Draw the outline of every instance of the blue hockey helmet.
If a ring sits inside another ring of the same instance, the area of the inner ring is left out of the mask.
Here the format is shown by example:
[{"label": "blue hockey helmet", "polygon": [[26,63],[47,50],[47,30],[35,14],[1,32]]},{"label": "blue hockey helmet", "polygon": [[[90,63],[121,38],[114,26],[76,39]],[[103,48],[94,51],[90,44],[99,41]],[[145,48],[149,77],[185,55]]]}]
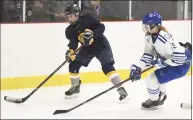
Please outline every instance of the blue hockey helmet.
[{"label": "blue hockey helmet", "polygon": [[156,12],[150,12],[152,13],[148,13],[148,14],[144,16],[143,21],[143,28],[144,32],[151,33],[153,33],[157,28],[158,27],[162,25],[162,18],[160,14]]}]

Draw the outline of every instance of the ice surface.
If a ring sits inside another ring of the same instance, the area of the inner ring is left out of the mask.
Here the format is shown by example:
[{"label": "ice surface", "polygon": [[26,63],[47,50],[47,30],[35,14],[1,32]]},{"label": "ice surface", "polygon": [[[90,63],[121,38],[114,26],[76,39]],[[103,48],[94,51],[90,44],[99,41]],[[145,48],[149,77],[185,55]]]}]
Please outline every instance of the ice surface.
[{"label": "ice surface", "polygon": [[80,103],[101,92],[107,89],[113,85],[109,82],[105,83],[87,84],[83,84],[81,87],[81,93],[78,99],[64,99],[64,91],[68,89],[69,86],[53,87],[41,88],[23,104],[19,104],[9,103],[3,100],[3,98],[5,95],[18,98],[23,97],[29,94],[33,89],[13,90],[1,91],[1,119],[15,119],[19,118],[32,119],[44,119],[81,119],[85,118],[102,119],[160,119],[191,119],[191,109],[184,109],[180,108],[180,103],[185,102],[191,102],[191,77],[185,77],[180,79],[170,82],[167,87],[167,92],[168,98],[165,103],[160,109],[152,111],[142,110],[141,107],[141,103],[149,98],[146,91],[145,80],[134,82],[126,82],[124,85],[129,95],[129,99],[121,103],[118,99],[118,92],[114,89],[103,95],[66,114],[54,115],[53,116],[53,112],[57,109],[68,109],[75,106]]}]

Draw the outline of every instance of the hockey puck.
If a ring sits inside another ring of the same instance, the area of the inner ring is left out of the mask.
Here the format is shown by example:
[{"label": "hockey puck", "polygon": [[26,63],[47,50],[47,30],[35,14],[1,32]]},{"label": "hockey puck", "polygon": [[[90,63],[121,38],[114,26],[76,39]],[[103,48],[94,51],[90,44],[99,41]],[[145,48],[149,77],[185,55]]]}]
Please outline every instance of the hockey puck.
[{"label": "hockey puck", "polygon": [[191,104],[187,103],[181,103],[180,106],[182,108],[189,108],[187,109],[191,108]]},{"label": "hockey puck", "polygon": [[180,105],[181,109],[183,107],[183,103],[181,103]]}]

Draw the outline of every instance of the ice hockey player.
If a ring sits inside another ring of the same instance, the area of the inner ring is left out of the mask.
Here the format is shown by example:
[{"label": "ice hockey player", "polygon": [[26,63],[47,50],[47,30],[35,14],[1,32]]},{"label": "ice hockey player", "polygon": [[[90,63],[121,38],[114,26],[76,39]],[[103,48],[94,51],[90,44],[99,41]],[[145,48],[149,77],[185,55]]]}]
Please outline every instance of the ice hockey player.
[{"label": "ice hockey player", "polygon": [[[91,60],[95,57],[99,60],[101,64],[102,70],[106,76],[110,79],[113,84],[115,85],[121,82],[120,76],[119,75],[116,71],[113,65],[115,64],[114,59],[112,51],[109,43],[106,37],[103,35],[105,28],[104,24],[100,23],[98,20],[93,18],[90,14],[86,14],[82,16],[79,15],[80,11],[79,7],[75,4],[73,5],[68,5],[66,9],[65,10],[65,15],[66,19],[70,24],[66,29],[65,34],[66,32],[66,37],[69,41],[68,45],[69,49],[66,53],[66,58],[69,59],[70,57],[69,69],[70,77],[72,86],[65,93],[66,98],[73,98],[77,96],[78,93],[79,95],[81,81],[79,75],[79,70],[82,66],[87,67]],[[125,89],[123,87],[119,86],[118,85],[117,90],[119,94],[120,95],[119,100],[121,100],[127,97],[127,93]],[[78,43],[80,43],[85,46],[79,51],[79,52],[76,56],[72,55],[77,48],[78,47]]]},{"label": "ice hockey player", "polygon": [[130,72],[130,77],[132,81],[139,80],[141,77],[141,71],[145,69],[147,67],[151,65],[153,65],[157,66],[155,71],[150,74],[146,81],[148,94],[149,95],[149,99],[144,102],[142,102],[142,109],[146,109],[159,108],[158,106],[163,105],[163,104],[167,97],[165,93],[166,91],[166,84],[170,81],[180,78],[186,75],[190,67],[191,57],[191,51],[192,47],[190,43],[187,42],[186,44],[180,43],[174,40],[173,39],[171,35],[166,29],[166,28],[162,26],[162,17],[156,12],[152,12],[144,16],[143,21],[143,29],[145,33],[145,47],[144,52],[140,60],[139,64],[135,65],[135,64],[131,65]]}]

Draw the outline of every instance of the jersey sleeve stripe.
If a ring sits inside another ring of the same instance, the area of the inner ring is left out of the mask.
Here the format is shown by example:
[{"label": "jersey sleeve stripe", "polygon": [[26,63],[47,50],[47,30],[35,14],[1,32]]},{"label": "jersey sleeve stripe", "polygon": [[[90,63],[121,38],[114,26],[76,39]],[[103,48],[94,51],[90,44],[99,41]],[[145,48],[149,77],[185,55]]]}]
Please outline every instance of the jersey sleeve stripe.
[{"label": "jersey sleeve stripe", "polygon": [[146,53],[143,54],[149,56],[153,58],[153,55]]},{"label": "jersey sleeve stripe", "polygon": [[142,59],[139,60],[147,64],[151,64],[151,62],[146,61]]},{"label": "jersey sleeve stripe", "polygon": [[171,59],[175,62],[181,63],[185,63],[187,61],[183,60],[175,60]]},{"label": "jersey sleeve stripe", "polygon": [[177,64],[181,65],[185,62],[181,62],[172,60],[172,62]]},{"label": "jersey sleeve stripe", "polygon": [[139,60],[145,63],[147,63],[145,60],[141,59]]},{"label": "jersey sleeve stripe", "polygon": [[172,54],[185,54],[185,52],[175,52]]},{"label": "jersey sleeve stripe", "polygon": [[187,59],[187,57],[172,57],[172,59]]},{"label": "jersey sleeve stripe", "polygon": [[152,59],[154,58],[151,56],[143,55],[142,57]]},{"label": "jersey sleeve stripe", "polygon": [[147,60],[147,59],[142,58],[140,59],[147,62],[145,63],[151,63],[151,60]]},{"label": "jersey sleeve stripe", "polygon": [[157,36],[158,40],[159,40],[163,43],[165,44],[166,42],[160,38],[158,37]]},{"label": "jersey sleeve stripe", "polygon": [[140,60],[146,63],[150,64],[152,61],[153,60],[144,59],[143,56]]},{"label": "jersey sleeve stripe", "polygon": [[152,60],[152,58],[147,57],[143,56],[143,58],[148,60]]},{"label": "jersey sleeve stripe", "polygon": [[175,57],[186,57],[186,55],[184,54],[173,54],[170,56]]},{"label": "jersey sleeve stripe", "polygon": [[141,61],[147,64],[151,64],[151,63],[153,60],[153,55],[146,53],[144,53],[140,60]]},{"label": "jersey sleeve stripe", "polygon": [[166,38],[161,35],[159,33],[158,36],[159,37],[166,42],[167,42],[167,39],[164,39]]}]

